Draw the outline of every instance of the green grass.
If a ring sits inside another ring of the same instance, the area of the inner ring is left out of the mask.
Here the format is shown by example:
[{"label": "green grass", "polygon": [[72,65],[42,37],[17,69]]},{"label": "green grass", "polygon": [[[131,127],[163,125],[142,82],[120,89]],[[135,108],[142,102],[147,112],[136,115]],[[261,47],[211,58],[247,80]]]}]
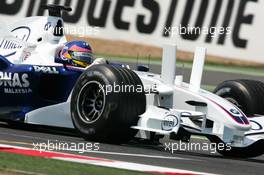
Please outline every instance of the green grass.
[{"label": "green grass", "polygon": [[[206,62],[204,69],[210,71],[215,71],[231,73],[243,74],[247,75],[260,76],[264,76],[264,67],[241,66],[231,65],[224,65],[208,62]],[[128,62],[132,62],[134,63],[138,62],[142,64],[147,64],[149,63],[155,65],[161,64],[161,59],[159,58],[151,58],[149,61],[148,57],[141,57],[137,59],[138,58],[132,57],[113,56],[103,55],[98,55],[98,57],[104,57],[110,60],[123,62],[122,61]],[[192,66],[192,62],[190,61],[182,61],[181,60],[177,61],[177,67],[182,67],[189,68],[189,70]]]},{"label": "green grass", "polygon": [[116,169],[84,164],[74,163],[65,161],[35,157],[19,155],[0,152],[0,175],[4,172],[13,172],[13,174],[40,174],[61,175],[65,174],[74,175],[142,175],[147,173],[145,173]]},{"label": "green grass", "polygon": [[202,85],[201,88],[208,91],[213,92],[213,91],[216,87],[212,85]]}]

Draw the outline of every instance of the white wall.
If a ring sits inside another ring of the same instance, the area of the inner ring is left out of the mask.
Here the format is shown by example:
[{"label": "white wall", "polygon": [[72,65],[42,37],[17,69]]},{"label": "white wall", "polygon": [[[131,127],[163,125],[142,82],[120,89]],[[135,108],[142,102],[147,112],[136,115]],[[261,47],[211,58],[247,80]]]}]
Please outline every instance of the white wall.
[{"label": "white wall", "polygon": [[[95,21],[90,18],[92,15],[92,10],[87,10],[92,6],[91,2],[96,2],[94,16],[99,17],[102,9],[103,3],[109,2],[109,10],[107,11],[105,25],[101,25],[99,29],[96,28],[92,34],[90,30],[86,32],[87,35],[98,38],[122,40],[151,45],[160,46],[164,43],[169,42],[175,42],[180,50],[193,52],[196,46],[208,47],[208,54],[223,57],[230,59],[236,59],[264,63],[264,52],[263,43],[264,35],[263,31],[264,23],[264,0],[93,0],[67,0],[73,8],[73,12],[68,14],[72,15],[76,14],[76,19],[68,17],[64,20],[68,21],[73,20],[66,23],[66,27],[83,27],[92,26]],[[178,2],[173,15],[172,27],[179,27],[182,22],[183,17],[186,11],[185,10],[186,3],[194,1],[193,9],[188,5],[188,9],[191,13],[189,24],[193,26],[198,16],[199,10],[202,3],[207,6],[207,10],[203,9],[205,16],[201,18],[203,22],[202,26],[208,28],[212,20],[214,13],[219,9],[218,17],[215,21],[218,28],[223,26],[224,19],[226,18],[229,23],[227,27],[232,31],[231,34],[226,35],[225,42],[222,44],[217,43],[221,35],[219,34],[214,37],[211,42],[205,42],[207,34],[202,34],[195,40],[183,39],[180,35],[176,35],[168,37],[163,36],[164,27],[167,20],[170,9],[173,5],[173,1]],[[5,14],[9,7],[13,8],[21,4],[11,4],[21,0],[6,0],[10,6],[4,8],[3,4],[5,0],[0,2],[0,21],[4,21],[8,23],[13,22],[28,15],[36,15],[39,8],[39,4],[41,0],[30,1],[24,0],[18,10],[12,14]],[[140,14],[144,16],[144,23],[149,23],[151,20],[155,25],[149,28],[151,32],[147,33],[142,32],[143,27],[137,25],[137,20]],[[128,29],[121,29],[117,27],[119,19],[129,24]],[[122,8],[116,4],[126,3],[130,4]],[[228,7],[233,7],[230,11],[230,15],[226,17]],[[32,12],[29,11],[30,3],[33,8]],[[117,12],[123,9],[120,17]],[[245,40],[246,44],[240,41],[239,38]],[[60,4],[64,4],[66,0],[61,0]],[[47,3],[53,3],[53,0],[48,0]],[[239,21],[243,23],[240,25],[236,25]],[[77,9],[78,3],[82,5]],[[215,9],[217,3],[221,4]],[[244,11],[242,7],[245,3]],[[239,33],[234,30],[239,29]],[[241,15],[238,17],[239,10]]]}]

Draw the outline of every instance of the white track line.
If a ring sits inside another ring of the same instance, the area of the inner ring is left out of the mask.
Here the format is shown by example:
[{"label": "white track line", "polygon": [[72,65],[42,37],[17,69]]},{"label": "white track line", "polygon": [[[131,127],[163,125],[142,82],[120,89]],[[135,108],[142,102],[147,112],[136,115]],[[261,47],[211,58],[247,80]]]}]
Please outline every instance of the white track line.
[{"label": "white track line", "polygon": [[[185,158],[181,157],[165,156],[154,155],[142,154],[124,153],[120,152],[116,152],[98,151],[94,151],[82,150],[74,149],[76,150],[70,149],[65,149],[63,150],[57,150],[58,151],[63,151],[76,152],[81,155],[81,154],[86,153],[100,154],[111,155],[129,156],[134,157],[151,158],[161,159],[176,160],[188,160],[197,161],[201,161],[201,160]],[[30,145],[31,147],[32,145],[32,144],[24,142],[12,142],[7,141],[3,142],[1,139],[0,142],[2,144],[10,144],[23,145],[27,146],[28,149]],[[57,151],[55,150],[53,150],[53,151]],[[49,151],[48,149],[47,151]]]},{"label": "white track line", "polygon": [[[76,152],[81,153],[79,152],[92,153],[101,154],[112,155],[129,156],[134,157],[151,158],[165,159],[176,160],[186,160],[199,161],[201,160],[185,158],[179,157],[165,156],[153,155],[141,154],[123,153],[102,151],[98,151],[78,150],[60,150],[63,151],[67,151]],[[37,139],[45,141],[47,141],[47,139],[45,138],[36,137],[30,136],[26,136],[17,134],[13,134],[2,132],[4,133],[0,133],[0,135],[8,135],[13,136],[20,137],[24,138]],[[56,140],[52,139],[50,141],[58,141],[60,140]],[[71,141],[67,141],[65,142],[69,142]]]},{"label": "white track line", "polygon": [[[186,160],[199,161],[201,160],[196,160],[192,159],[179,157],[166,156],[152,155],[144,154],[140,154],[124,153],[113,152],[99,151],[83,151],[86,153],[104,154],[109,155],[113,155],[128,156],[135,157],[150,158],[164,159],[177,160]],[[79,152],[76,150],[75,150],[75,151]]]},{"label": "white track line", "polygon": [[179,169],[169,168],[158,166],[149,165],[143,164],[126,162],[122,161],[117,161],[108,159],[104,159],[92,157],[76,155],[72,154],[55,152],[50,152],[48,151],[40,153],[41,152],[37,151],[27,148],[9,145],[0,144],[0,151],[12,153],[12,149],[13,150],[15,151],[13,153],[22,154],[22,155],[26,153],[28,155],[32,155],[28,153],[32,153],[35,156],[44,157],[48,155],[46,154],[50,155],[47,157],[54,159],[67,161],[74,162],[90,164],[100,166],[115,168],[122,169],[137,171],[163,174],[177,175],[181,174],[196,175],[213,175],[208,173],[191,171]]}]

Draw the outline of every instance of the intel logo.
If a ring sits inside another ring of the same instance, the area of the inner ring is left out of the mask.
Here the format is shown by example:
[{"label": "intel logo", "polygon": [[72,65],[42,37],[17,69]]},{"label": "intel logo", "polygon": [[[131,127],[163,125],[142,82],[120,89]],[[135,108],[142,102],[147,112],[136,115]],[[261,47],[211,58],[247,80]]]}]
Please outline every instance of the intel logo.
[{"label": "intel logo", "polygon": [[25,26],[22,26],[18,27],[14,29],[11,31],[12,33],[15,37],[20,39],[24,41],[28,41],[29,38],[31,33],[31,29],[29,27]]}]

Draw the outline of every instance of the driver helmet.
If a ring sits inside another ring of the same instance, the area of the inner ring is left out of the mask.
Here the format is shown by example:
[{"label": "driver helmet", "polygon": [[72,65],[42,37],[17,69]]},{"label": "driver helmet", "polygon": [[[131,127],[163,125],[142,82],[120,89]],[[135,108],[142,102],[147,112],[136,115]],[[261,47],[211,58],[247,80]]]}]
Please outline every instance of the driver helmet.
[{"label": "driver helmet", "polygon": [[71,41],[65,44],[60,53],[60,58],[70,64],[70,65],[84,68],[92,64],[94,59],[91,46],[86,42],[84,41]]}]

